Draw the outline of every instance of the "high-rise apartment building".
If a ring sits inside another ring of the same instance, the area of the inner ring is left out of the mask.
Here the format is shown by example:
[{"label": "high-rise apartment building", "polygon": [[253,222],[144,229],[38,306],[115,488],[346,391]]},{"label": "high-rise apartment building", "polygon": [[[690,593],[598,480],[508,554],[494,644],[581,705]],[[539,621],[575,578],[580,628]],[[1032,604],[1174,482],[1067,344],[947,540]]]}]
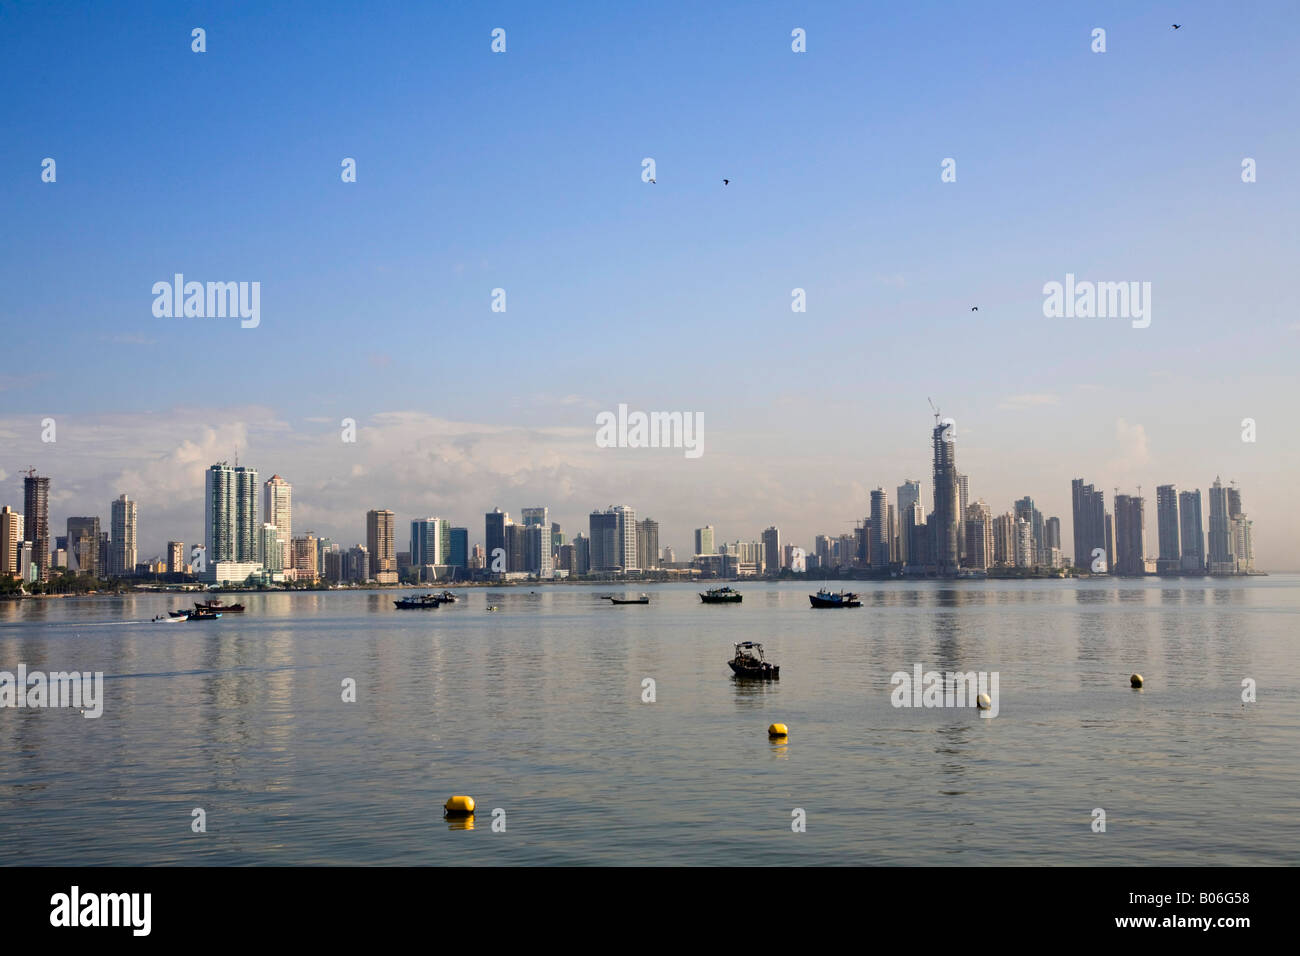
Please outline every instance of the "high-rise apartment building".
[{"label": "high-rise apartment building", "polygon": [[167,541],[167,561],[166,568],[168,574],[176,574],[185,573],[187,563],[184,543],[179,541]]},{"label": "high-rise apartment building", "polygon": [[870,492],[870,509],[869,558],[871,565],[876,568],[888,567],[890,560],[890,532],[888,496],[882,487],[878,487]]},{"label": "high-rise apartment building", "polygon": [[762,532],[761,542],[763,546],[765,574],[778,574],[782,567],[783,554],[781,550],[779,529],[775,526],[770,526]]},{"label": "high-rise apartment building", "polygon": [[1144,499],[1137,496],[1116,495],[1114,509],[1115,573],[1121,575],[1140,576],[1145,574],[1144,519]]},{"label": "high-rise apartment building", "polygon": [[994,539],[993,520],[990,507],[981,500],[968,505],[965,515],[964,527],[966,532],[965,567],[976,570],[986,570],[994,564]]},{"label": "high-rise apartment building", "polygon": [[508,557],[506,537],[506,527],[512,524],[508,514],[499,508],[495,508],[485,515],[485,560],[488,569],[495,572],[502,572],[511,570],[508,566]]},{"label": "high-rise apartment building", "polygon": [[695,541],[695,554],[712,554],[716,553],[715,542],[715,529],[711,524],[704,527],[695,529],[694,535]]},{"label": "high-rise apartment building", "polygon": [[958,539],[960,494],[955,456],[955,443],[951,426],[939,420],[936,414],[936,425],[932,433],[934,501],[933,517],[930,521],[933,550],[933,562],[940,576],[954,576],[959,568],[960,548]]},{"label": "high-rise apartment building", "polygon": [[7,505],[0,509],[0,577],[11,578],[20,576],[20,553],[23,540],[24,516],[15,512]]},{"label": "high-rise apartment building", "polygon": [[1232,573],[1235,569],[1233,546],[1227,491],[1217,476],[1209,492],[1210,515],[1209,520],[1209,541],[1208,570],[1212,573]]},{"label": "high-rise apartment building", "polygon": [[210,466],[205,475],[205,557],[208,565],[219,562],[257,563],[260,559],[260,524],[258,520],[258,482],[256,469],[221,462]]},{"label": "high-rise apartment building", "polygon": [[67,522],[68,569],[97,578],[105,577],[104,569],[101,564],[101,539],[100,520],[96,515],[83,517],[68,517]]},{"label": "high-rise apartment building", "polygon": [[1202,572],[1206,570],[1206,554],[1201,491],[1197,490],[1181,492],[1178,497],[1179,507],[1181,554],[1181,570],[1185,572]]},{"label": "high-rise apartment building", "polygon": [[1163,574],[1180,571],[1182,567],[1181,528],[1178,509],[1180,499],[1175,485],[1159,485],[1156,493],[1158,546],[1157,572]]},{"label": "high-rise apartment building", "polygon": [[[276,473],[264,484],[264,507],[263,522],[274,525],[278,531],[276,545],[282,552],[274,563],[278,569],[292,568],[291,542],[292,538],[292,485]],[[273,563],[266,554],[262,554],[261,558],[268,569],[272,567]]]},{"label": "high-rise apartment building", "polygon": [[1091,570],[1096,548],[1108,553],[1105,505],[1103,492],[1094,489],[1093,485],[1084,483],[1083,479],[1077,478],[1072,481],[1072,509],[1074,566],[1082,570]]},{"label": "high-rise apartment building", "polygon": [[660,565],[659,552],[659,526],[657,521],[648,518],[637,522],[637,538],[638,566],[643,570],[657,569]]},{"label": "high-rise apartment building", "polygon": [[48,508],[49,478],[34,475],[34,471],[24,476],[24,528],[25,540],[32,542],[32,560],[37,569],[37,578],[42,581],[48,579],[51,563],[51,555]]},{"label": "high-rise apartment building", "polygon": [[137,557],[137,503],[130,500],[126,494],[121,494],[111,505],[111,528],[109,574],[120,576],[134,574]]},{"label": "high-rise apartment building", "polygon": [[371,577],[378,583],[397,583],[398,579],[395,534],[395,513],[387,509],[372,509],[366,514],[367,538],[367,549],[370,560]]}]

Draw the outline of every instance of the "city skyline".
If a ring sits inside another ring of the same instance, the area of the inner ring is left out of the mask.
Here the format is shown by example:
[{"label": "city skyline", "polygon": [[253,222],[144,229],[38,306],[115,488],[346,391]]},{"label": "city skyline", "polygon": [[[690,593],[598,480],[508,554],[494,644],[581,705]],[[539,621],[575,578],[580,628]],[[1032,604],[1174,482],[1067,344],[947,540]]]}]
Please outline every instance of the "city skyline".
[{"label": "city skyline", "polygon": [[[1015,528],[998,528],[1002,515],[1028,526],[1025,563],[1048,566],[1047,554],[1055,547],[1063,561],[1087,568],[1090,549],[1101,546],[1117,572],[1136,575],[1152,561],[1165,571],[1190,567],[1173,530],[1202,515],[1200,488],[1179,491],[1176,484],[1157,485],[1154,495],[1118,492],[1107,509],[1104,490],[1077,478],[1071,480],[1070,508],[1062,510],[1072,525],[1073,549],[1061,541],[1061,515],[1043,514],[1030,494],[1014,501],[1006,512],[980,492],[979,475],[970,493],[971,475],[958,471],[956,424],[935,410],[931,438],[932,460],[931,509],[924,508],[924,482],[902,479],[897,510],[881,486],[869,492],[863,517],[851,519],[857,535],[869,521],[871,538],[856,546],[871,565],[906,561],[910,522],[929,519],[933,535],[921,549],[932,549],[925,560],[947,574],[968,566],[968,550],[985,556],[1015,554],[1020,565],[1020,544],[1006,541]],[[552,568],[551,529],[588,536],[593,568],[643,567],[648,556],[636,533],[642,526],[635,506],[612,506],[587,510],[587,520],[551,521],[550,506],[523,506],[517,523],[498,505],[490,513],[482,541],[475,537],[473,522],[462,518],[424,519],[387,509],[367,509],[363,535],[352,538],[345,529],[312,537],[345,545],[350,539],[369,548],[374,570],[386,572],[383,581],[394,582],[402,536],[397,523],[409,521],[413,546],[419,520],[437,520],[441,526],[430,532],[441,562],[449,552],[452,523],[465,536],[465,551],[481,545],[489,558],[501,547],[512,571],[527,566],[549,575]],[[262,483],[256,467],[219,461],[203,470],[204,534],[205,560],[287,566],[294,562],[286,555],[267,561],[265,551],[275,542],[278,554],[293,543],[268,520],[272,511],[291,524],[294,483],[276,474]],[[1216,475],[1208,499],[1211,524],[1201,530],[1209,543],[1200,554],[1203,566],[1215,561],[1221,570],[1227,553],[1251,554],[1250,567],[1260,567],[1253,521],[1235,522],[1242,509],[1240,489],[1223,486]],[[123,544],[105,532],[103,554],[99,554],[99,516],[68,517],[68,566],[75,567],[87,561],[107,572]],[[727,542],[759,542],[767,535],[748,528],[720,533],[711,523],[693,528],[694,555],[705,540],[714,554]],[[789,531],[780,533],[787,546],[820,556],[823,537],[836,542],[846,532],[826,528],[804,537]],[[130,547],[136,546],[136,501],[121,493],[111,503],[113,529],[127,526],[119,510],[129,506]],[[74,522],[95,522],[90,545],[73,542]],[[49,494],[49,475],[23,482],[26,502],[34,486]],[[653,526],[657,549],[674,546],[660,535],[661,521],[642,512]],[[597,518],[609,517],[609,540],[598,539]],[[177,536],[163,533],[167,545],[154,556],[165,557]],[[327,527],[346,529],[350,522],[338,515]],[[1156,508],[1146,509],[1146,497],[1154,498]],[[530,525],[542,533],[525,538]],[[493,538],[493,514],[501,526]],[[377,556],[376,541],[386,542]]]}]

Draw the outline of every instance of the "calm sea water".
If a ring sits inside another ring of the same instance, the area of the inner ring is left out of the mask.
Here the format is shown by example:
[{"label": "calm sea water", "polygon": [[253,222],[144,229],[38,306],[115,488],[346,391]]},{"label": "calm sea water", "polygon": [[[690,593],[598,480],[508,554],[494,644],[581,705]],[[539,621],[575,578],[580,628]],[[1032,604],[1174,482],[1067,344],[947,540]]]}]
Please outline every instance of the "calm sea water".
[{"label": "calm sea water", "polygon": [[[460,603],[431,611],[395,611],[390,591],[245,595],[246,614],[174,626],[147,622],[183,600],[156,595],[0,603],[0,668],[105,672],[105,714],[91,721],[74,710],[0,710],[0,864],[1260,864],[1294,864],[1300,854],[1300,576],[1230,581],[859,583],[861,610],[811,610],[808,585],[742,584],[743,605],[703,606],[692,586],[650,586],[651,605],[614,607],[599,599],[610,587],[468,588]],[[999,715],[982,720],[973,709],[893,708],[890,676],[919,662],[926,670],[999,672]],[[725,663],[740,640],[760,640],[782,671],[779,683],[734,681]],[[450,827],[440,808],[453,793],[471,793],[480,805],[473,830]],[[765,728],[776,720],[790,726],[788,742],[770,743]],[[1242,679],[1255,679],[1259,701],[1242,705]],[[190,832],[195,807],[206,810],[207,833]],[[343,679],[357,681],[358,702],[342,702]],[[641,703],[643,678],[656,681],[657,701]],[[1107,813],[1107,833],[1092,832],[1093,808]],[[806,833],[790,828],[795,807],[806,811]],[[505,832],[492,832],[493,809],[505,810]],[[1141,692],[1127,686],[1133,670],[1147,677]]]}]

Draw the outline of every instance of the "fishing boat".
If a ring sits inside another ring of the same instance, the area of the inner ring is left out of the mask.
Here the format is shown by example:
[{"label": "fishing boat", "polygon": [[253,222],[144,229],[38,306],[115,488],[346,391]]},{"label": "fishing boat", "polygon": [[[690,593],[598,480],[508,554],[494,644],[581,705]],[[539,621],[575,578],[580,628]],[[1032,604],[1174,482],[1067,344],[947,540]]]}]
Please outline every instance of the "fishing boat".
[{"label": "fishing boat", "polygon": [[736,677],[766,679],[779,679],[779,666],[771,664],[765,660],[762,643],[746,641],[734,643],[735,655],[728,663]]},{"label": "fishing boat", "polygon": [[628,599],[609,596],[608,599],[615,605],[637,605],[635,604],[647,605],[651,602],[648,594],[643,593],[638,598]]},{"label": "fishing boat", "polygon": [[169,611],[169,617],[177,619],[187,619],[190,613],[189,609],[183,609],[176,611]]},{"label": "fishing boat", "polygon": [[438,597],[442,603],[455,603],[458,599],[457,595],[448,590],[444,590],[438,595]]},{"label": "fishing boat", "polygon": [[443,601],[438,595],[432,594],[412,595],[394,601],[395,607],[399,609],[436,609]]},{"label": "fishing boat", "polygon": [[701,600],[707,604],[741,603],[743,596],[728,585],[722,587],[709,589],[704,592],[700,593]]},{"label": "fishing boat", "polygon": [[222,612],[214,611],[207,609],[201,609],[196,606],[195,610],[188,612],[186,619],[190,621],[203,620],[215,620],[222,618]]},{"label": "fishing boat", "polygon": [[200,609],[216,611],[226,613],[244,613],[244,606],[238,603],[227,605],[218,599],[205,602],[196,603],[195,607]]},{"label": "fishing boat", "polygon": [[842,591],[838,593],[833,593],[823,587],[817,594],[809,596],[812,608],[852,608],[861,606],[858,594]]}]

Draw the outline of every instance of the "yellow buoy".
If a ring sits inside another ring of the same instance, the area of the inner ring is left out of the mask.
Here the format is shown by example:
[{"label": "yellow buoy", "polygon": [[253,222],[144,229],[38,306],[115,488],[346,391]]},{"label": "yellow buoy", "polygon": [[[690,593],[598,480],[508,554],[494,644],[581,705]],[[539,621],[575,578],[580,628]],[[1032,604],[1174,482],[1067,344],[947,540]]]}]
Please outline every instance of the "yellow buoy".
[{"label": "yellow buoy", "polygon": [[783,738],[788,736],[788,731],[787,726],[783,723],[772,723],[768,729],[769,738]]},{"label": "yellow buoy", "polygon": [[990,709],[992,705],[990,696],[986,693],[980,693],[977,698],[977,705],[978,709],[985,710]]},{"label": "yellow buoy", "polygon": [[1130,683],[1133,688],[1141,688],[1144,683],[1144,679],[1142,675],[1137,673],[1133,673],[1130,678]]},{"label": "yellow buoy", "polygon": [[473,814],[476,805],[473,797],[465,795],[453,795],[446,802],[444,808],[445,815],[452,816],[463,816]]}]

